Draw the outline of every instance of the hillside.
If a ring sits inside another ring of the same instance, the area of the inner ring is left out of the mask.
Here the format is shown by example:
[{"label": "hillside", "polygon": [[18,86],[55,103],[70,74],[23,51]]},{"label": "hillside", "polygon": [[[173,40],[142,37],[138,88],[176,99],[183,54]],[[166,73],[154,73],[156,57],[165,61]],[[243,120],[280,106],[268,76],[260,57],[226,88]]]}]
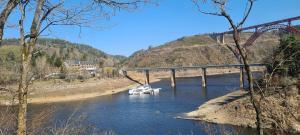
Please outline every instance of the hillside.
[{"label": "hillside", "polygon": [[[63,62],[70,60],[82,61],[86,61],[91,64],[99,65],[101,67],[119,67],[120,63],[124,61],[125,57],[121,56],[115,56],[107,54],[103,52],[88,45],[72,43],[64,40],[58,39],[41,39],[37,41],[37,46],[34,51],[32,60],[33,72],[37,78],[45,75],[49,73],[61,71],[64,69]],[[0,48],[0,85],[3,84],[12,83],[16,82],[19,78],[16,74],[18,74],[20,69],[21,59],[21,48],[17,39],[4,39]]]},{"label": "hillside", "polygon": [[[75,60],[88,61],[95,64],[99,64],[99,62],[104,63],[104,66],[115,66],[119,64],[119,62],[124,60],[124,57],[120,56],[115,56],[107,54],[104,52],[100,50],[94,48],[88,45],[82,44],[72,43],[64,40],[58,39],[52,39],[42,38],[37,41],[36,55],[41,56],[41,55],[46,56],[49,60],[54,59],[54,63],[56,59],[58,59],[62,61],[67,60]],[[6,60],[9,55],[8,54],[12,55],[17,58],[13,60],[19,61],[20,59],[20,50],[19,41],[16,39],[4,39],[2,45],[3,45],[0,49],[0,62],[2,59],[2,61]]]},{"label": "hillside", "polygon": [[[157,47],[151,48],[147,50],[141,50],[136,52],[131,56],[127,60],[124,65],[127,67],[152,67],[175,66],[191,66],[195,65],[218,64],[233,64],[237,63],[235,58],[228,48],[226,46],[218,44],[211,36],[203,34],[205,35],[197,35],[188,37],[184,37]],[[279,42],[279,35],[274,33],[266,33],[259,38],[254,44],[254,46],[249,47],[249,58],[251,63],[257,63],[262,62],[267,55],[272,53],[274,47],[278,46]],[[225,35],[225,42],[233,45],[232,35]],[[253,33],[243,33],[240,39],[244,42]]]}]

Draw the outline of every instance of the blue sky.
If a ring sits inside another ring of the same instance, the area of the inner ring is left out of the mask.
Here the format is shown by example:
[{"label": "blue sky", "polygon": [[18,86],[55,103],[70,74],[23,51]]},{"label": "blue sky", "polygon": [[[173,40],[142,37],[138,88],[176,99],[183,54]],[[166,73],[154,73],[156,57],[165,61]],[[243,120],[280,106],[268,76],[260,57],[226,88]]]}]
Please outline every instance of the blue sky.
[{"label": "blue sky", "polygon": [[[48,37],[59,38],[78,43],[84,43],[111,54],[116,54],[128,56],[134,52],[141,49],[145,49],[151,46],[157,46],[184,36],[189,36],[198,34],[223,31],[228,30],[229,26],[225,19],[221,17],[211,16],[202,14],[197,11],[196,7],[191,0],[160,0],[157,5],[151,4],[143,5],[137,10],[132,12],[124,11],[117,11],[115,16],[113,16],[108,20],[102,20],[97,22],[97,26],[93,26],[90,28],[82,28],[79,35],[79,29],[75,27],[65,27],[63,26],[51,28],[51,35],[47,35]],[[257,0],[250,15],[248,20],[244,26],[247,26],[270,21],[292,17],[300,15],[300,0]],[[243,14],[245,3],[246,0],[231,0],[231,2],[228,9],[234,19],[238,20]],[[7,38],[18,37],[17,31],[8,28],[4,36]],[[11,17],[10,22],[16,21],[17,17]],[[213,10],[213,8],[202,7],[209,10]],[[295,22],[299,24],[300,22]]]}]

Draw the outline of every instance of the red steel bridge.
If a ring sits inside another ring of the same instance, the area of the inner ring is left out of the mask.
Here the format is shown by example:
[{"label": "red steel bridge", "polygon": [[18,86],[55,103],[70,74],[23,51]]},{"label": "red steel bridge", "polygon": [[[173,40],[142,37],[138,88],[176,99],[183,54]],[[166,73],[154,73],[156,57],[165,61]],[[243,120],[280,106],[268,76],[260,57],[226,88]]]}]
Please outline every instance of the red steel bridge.
[{"label": "red steel bridge", "polygon": [[[238,29],[239,32],[254,30],[254,31],[251,37],[244,43],[244,47],[250,46],[253,45],[253,44],[257,38],[258,38],[263,34],[268,31],[273,30],[278,30],[286,32],[300,35],[300,30],[297,30],[295,27],[294,29],[293,22],[299,20],[300,20],[300,16],[296,16],[298,17],[294,17],[280,20],[266,23],[256,25],[242,28]],[[220,44],[225,44],[225,35],[227,34],[231,34],[234,32],[232,31],[225,31],[227,32],[218,33],[214,33],[210,35],[215,38]]]}]

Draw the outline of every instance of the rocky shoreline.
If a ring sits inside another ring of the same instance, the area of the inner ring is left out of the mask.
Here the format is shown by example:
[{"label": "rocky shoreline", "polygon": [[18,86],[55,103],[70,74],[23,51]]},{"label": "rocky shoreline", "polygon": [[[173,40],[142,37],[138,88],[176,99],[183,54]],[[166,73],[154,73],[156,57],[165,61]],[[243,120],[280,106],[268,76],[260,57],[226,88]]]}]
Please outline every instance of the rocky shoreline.
[{"label": "rocky shoreline", "polygon": [[[183,114],[183,116],[181,116],[175,117],[180,119],[195,120],[203,121],[211,123],[220,124],[225,124],[244,127],[255,128],[256,128],[256,122],[254,110],[250,102],[249,101],[249,96],[246,91],[240,90],[238,90],[233,92],[217,98],[213,99],[210,100],[201,105],[197,110]],[[289,129],[293,133],[300,133],[300,125],[299,121],[296,120],[292,120]],[[262,128],[270,129],[272,128],[270,123],[266,122],[264,127]],[[299,95],[297,98],[296,96],[296,103],[299,103],[300,99]],[[272,106],[274,103],[270,102],[268,106]],[[275,112],[277,108],[274,108]],[[299,114],[295,114],[296,116]]]}]

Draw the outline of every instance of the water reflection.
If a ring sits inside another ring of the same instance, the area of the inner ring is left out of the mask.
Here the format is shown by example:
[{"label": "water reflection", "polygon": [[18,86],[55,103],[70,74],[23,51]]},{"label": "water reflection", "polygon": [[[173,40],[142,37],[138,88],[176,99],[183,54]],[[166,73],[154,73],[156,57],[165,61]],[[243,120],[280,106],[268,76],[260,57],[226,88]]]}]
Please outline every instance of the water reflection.
[{"label": "water reflection", "polygon": [[176,90],[177,92],[176,88],[177,90],[176,86],[174,87],[172,87],[172,91],[174,99],[176,96]]},{"label": "water reflection", "polygon": [[207,91],[207,87],[202,87],[201,91],[201,95],[206,99],[204,100],[208,100]]},{"label": "water reflection", "polygon": [[130,103],[131,102],[135,102],[139,101],[140,102],[144,102],[148,100],[149,100],[150,96],[154,96],[156,95],[144,94],[141,94],[137,95],[128,95]]}]

